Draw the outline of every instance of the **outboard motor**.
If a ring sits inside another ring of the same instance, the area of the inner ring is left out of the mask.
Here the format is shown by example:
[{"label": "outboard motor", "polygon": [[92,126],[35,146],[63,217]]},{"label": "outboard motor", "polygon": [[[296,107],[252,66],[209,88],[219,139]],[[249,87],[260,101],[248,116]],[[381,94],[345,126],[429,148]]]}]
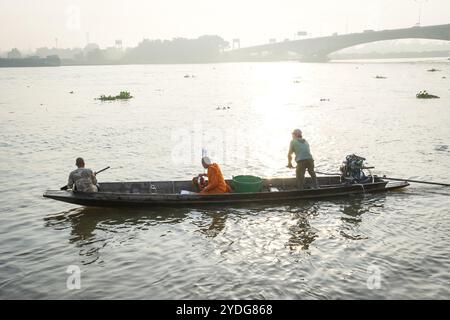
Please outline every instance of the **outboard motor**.
[{"label": "outboard motor", "polygon": [[363,171],[365,158],[353,154],[347,156],[340,169],[343,179],[352,183],[366,183],[372,180],[372,178],[365,175]]}]

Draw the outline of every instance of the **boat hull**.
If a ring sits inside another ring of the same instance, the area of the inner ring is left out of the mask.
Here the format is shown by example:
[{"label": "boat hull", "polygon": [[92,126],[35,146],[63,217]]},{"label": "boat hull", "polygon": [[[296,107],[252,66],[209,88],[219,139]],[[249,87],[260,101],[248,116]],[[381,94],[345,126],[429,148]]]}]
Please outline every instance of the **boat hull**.
[{"label": "boat hull", "polygon": [[387,191],[407,187],[408,183],[388,183],[385,181],[373,182],[375,183],[330,186],[322,187],[318,189],[311,189],[301,190],[295,189],[276,192],[234,193],[228,193],[211,195],[193,194],[184,195],[172,193],[139,193],[117,192],[105,192],[87,193],[70,191],[48,190],[42,195],[47,198],[77,205],[99,207],[187,207],[210,206],[225,206],[255,203],[276,203],[308,199],[318,199]]}]

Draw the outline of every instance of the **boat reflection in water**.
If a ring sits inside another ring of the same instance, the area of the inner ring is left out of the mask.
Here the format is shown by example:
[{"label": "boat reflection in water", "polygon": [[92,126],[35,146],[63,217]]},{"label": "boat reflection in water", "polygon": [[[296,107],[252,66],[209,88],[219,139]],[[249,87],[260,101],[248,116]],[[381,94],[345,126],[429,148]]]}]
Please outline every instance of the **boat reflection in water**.
[{"label": "boat reflection in water", "polygon": [[[218,250],[222,258],[226,259],[236,254],[242,256],[247,252],[252,255],[273,252],[275,247],[289,249],[284,253],[308,252],[316,239],[336,236],[351,240],[362,240],[367,239],[360,230],[359,226],[363,220],[362,216],[383,206],[385,197],[380,195],[362,197],[358,196],[351,199],[337,199],[317,202],[308,200],[296,201],[279,207],[258,205],[215,209],[161,208],[156,210],[140,209],[131,210],[104,208],[78,208],[45,217],[45,226],[60,230],[70,229],[69,243],[75,245],[81,258],[81,264],[102,263],[102,251],[119,246],[150,246],[154,249],[159,247],[163,254],[165,249],[175,246],[187,246],[187,243],[199,241],[205,242],[214,250]],[[282,253],[277,251],[277,258]]]},{"label": "boat reflection in water", "polygon": [[317,215],[319,211],[319,205],[315,204],[306,204],[301,208],[291,208],[292,214],[292,220],[295,222],[289,228],[290,237],[286,245],[289,249],[293,251],[304,250],[308,250],[311,243],[318,237],[318,233],[316,229],[312,227],[309,220],[313,217]]},{"label": "boat reflection in water", "polygon": [[79,250],[79,255],[84,257],[81,261],[82,265],[90,264],[94,262],[102,262],[100,250],[108,245],[125,245],[133,241],[134,237],[141,231],[145,231],[153,226],[165,224],[177,224],[187,217],[188,210],[176,209],[167,210],[168,212],[159,212],[148,210],[133,210],[125,212],[123,209],[107,208],[81,207],[73,209],[45,217],[44,219],[46,227],[51,227],[57,230],[71,229],[69,240],[69,244],[74,244]]},{"label": "boat reflection in water", "polygon": [[342,222],[341,226],[340,235],[349,240],[364,240],[368,239],[368,235],[364,235],[364,232],[360,230],[360,226],[363,221],[362,215],[367,214],[378,214],[382,212],[386,199],[386,194],[381,194],[377,196],[370,195],[363,198],[359,197],[355,197],[350,203],[345,203],[341,201],[341,210],[342,214],[341,218]]},{"label": "boat reflection in water", "polygon": [[305,250],[309,250],[310,246],[317,238],[325,236],[334,237],[338,235],[347,240],[364,240],[369,239],[359,227],[363,222],[363,215],[368,214],[376,214],[382,211],[386,199],[386,195],[369,195],[364,197],[358,196],[352,197],[351,200],[347,199],[335,199],[324,202],[305,202],[303,206],[294,206],[287,208],[291,213],[292,223],[289,227],[290,238],[286,244],[286,247],[293,251]]}]

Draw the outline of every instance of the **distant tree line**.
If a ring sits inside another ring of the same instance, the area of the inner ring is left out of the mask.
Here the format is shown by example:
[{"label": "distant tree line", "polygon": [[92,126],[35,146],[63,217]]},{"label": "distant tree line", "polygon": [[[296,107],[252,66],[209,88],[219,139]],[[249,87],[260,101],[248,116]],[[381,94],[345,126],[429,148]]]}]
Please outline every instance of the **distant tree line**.
[{"label": "distant tree line", "polygon": [[219,57],[221,52],[229,47],[229,43],[225,41],[219,36],[202,36],[196,39],[176,38],[172,40],[151,40],[145,39],[134,48],[126,52],[123,61],[129,63],[188,63],[211,62],[219,61]]},{"label": "distant tree line", "polygon": [[56,55],[49,55],[44,58],[40,58],[39,56],[28,56],[24,58],[18,49],[14,48],[9,52],[7,54],[7,58],[0,58],[0,67],[30,67],[53,66],[60,66],[61,62],[60,58]]},{"label": "distant tree line", "polygon": [[[124,49],[117,47],[109,47],[102,50],[96,43],[90,43],[84,48],[63,49],[57,48],[38,48],[35,53],[35,56],[27,56],[26,58],[34,58],[38,57],[43,58],[57,56],[61,59],[62,65],[94,65],[101,64],[166,63],[200,63],[215,62],[219,61],[221,52],[229,47],[229,43],[225,41],[220,37],[215,35],[206,35],[195,39],[177,38],[170,40],[153,40],[145,39],[139,43],[136,47]],[[21,59],[22,55],[16,47],[6,54],[8,59]]]}]

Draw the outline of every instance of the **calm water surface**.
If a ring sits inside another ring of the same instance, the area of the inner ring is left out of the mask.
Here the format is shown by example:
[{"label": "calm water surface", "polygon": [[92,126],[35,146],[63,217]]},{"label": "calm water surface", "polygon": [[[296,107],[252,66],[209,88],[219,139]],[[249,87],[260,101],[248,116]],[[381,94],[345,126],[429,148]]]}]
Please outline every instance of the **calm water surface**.
[{"label": "calm water surface", "polygon": [[[98,176],[101,181],[160,180],[188,179],[201,171],[200,160],[202,146],[220,164],[226,177],[243,173],[269,177],[286,177],[295,175],[285,165],[291,129],[301,127],[310,144],[319,171],[336,172],[347,154],[356,153],[366,157],[378,174],[450,182],[450,60],[411,62],[302,64],[293,62],[234,64],[117,66],[0,69],[0,298],[44,299],[48,298],[225,299],[367,299],[450,298],[450,190],[414,184],[405,191],[321,201],[302,201],[273,205],[254,205],[243,207],[192,209],[151,209],[139,210],[82,208],[42,198],[43,191],[64,185],[76,157],[83,156],[88,166],[96,170],[108,165],[112,168]],[[81,268],[81,290],[68,290],[66,270],[71,264]],[[93,99],[103,94],[117,94],[122,90],[129,90],[135,98],[129,101],[103,102]],[[414,95],[422,89],[442,97],[438,100],[417,100]],[[427,72],[431,67],[442,71]],[[388,79],[374,79],[377,74]]]}]

